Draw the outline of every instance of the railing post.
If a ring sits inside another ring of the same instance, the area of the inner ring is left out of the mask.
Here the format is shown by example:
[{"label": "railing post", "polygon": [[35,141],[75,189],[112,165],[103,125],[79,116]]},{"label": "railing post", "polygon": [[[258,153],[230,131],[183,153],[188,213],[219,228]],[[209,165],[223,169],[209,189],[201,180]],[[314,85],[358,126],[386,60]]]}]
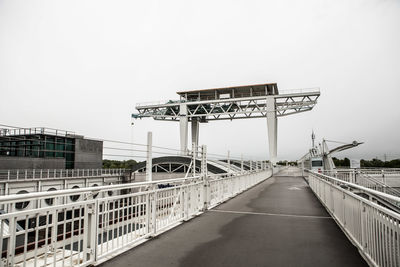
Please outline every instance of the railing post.
[{"label": "railing post", "polygon": [[361,226],[361,244],[363,251],[367,246],[366,239],[366,235],[365,231],[366,231],[365,227],[366,219],[366,208],[364,203],[362,202],[360,203],[361,209],[361,222],[360,220]]},{"label": "railing post", "polygon": [[146,212],[145,216],[146,220],[146,234],[150,234],[150,229],[151,213],[151,209],[152,211],[150,204],[150,199],[151,195],[150,192],[147,192],[146,197]]},{"label": "railing post", "polygon": [[189,218],[189,186],[185,185],[187,186],[184,186],[184,219],[186,222]]},{"label": "railing post", "polygon": [[10,237],[8,238],[7,251],[8,254],[6,256],[8,264],[8,266],[14,266],[15,245],[15,241],[16,237],[15,238],[16,224],[16,217],[13,217],[9,222],[9,231]]},{"label": "railing post", "polygon": [[202,156],[201,170],[201,174],[203,182],[203,211],[207,210],[210,204],[210,187],[207,170],[207,149],[206,145],[203,145],[201,150],[202,152],[201,156]]},{"label": "railing post", "polygon": [[157,231],[157,225],[156,227],[157,219],[157,193],[156,186],[158,185],[154,185],[153,187],[152,200],[152,229],[153,235],[156,235]]},{"label": "railing post", "polygon": [[382,172],[382,179],[384,184],[386,185],[386,180],[385,171],[384,170],[380,171]]}]

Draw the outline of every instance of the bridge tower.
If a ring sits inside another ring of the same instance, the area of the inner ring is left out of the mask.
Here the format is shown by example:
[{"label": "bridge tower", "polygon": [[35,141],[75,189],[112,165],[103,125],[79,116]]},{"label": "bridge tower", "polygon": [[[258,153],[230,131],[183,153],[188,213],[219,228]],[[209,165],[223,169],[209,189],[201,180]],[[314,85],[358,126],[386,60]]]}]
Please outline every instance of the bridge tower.
[{"label": "bridge tower", "polygon": [[277,118],[311,110],[315,105],[320,94],[319,88],[286,91],[279,93],[278,88],[276,83],[261,84],[219,88],[184,91],[176,92],[180,96],[180,100],[171,100],[160,103],[136,104],[137,114],[132,114],[132,118],[138,118],[151,117],[156,120],[173,121],[179,121],[180,133],[180,149],[182,155],[188,155],[188,124],[191,123],[191,137],[192,145],[198,147],[199,133],[199,124],[217,120],[228,120],[266,117],[267,122],[269,150],[271,164],[275,164],[277,160]]}]

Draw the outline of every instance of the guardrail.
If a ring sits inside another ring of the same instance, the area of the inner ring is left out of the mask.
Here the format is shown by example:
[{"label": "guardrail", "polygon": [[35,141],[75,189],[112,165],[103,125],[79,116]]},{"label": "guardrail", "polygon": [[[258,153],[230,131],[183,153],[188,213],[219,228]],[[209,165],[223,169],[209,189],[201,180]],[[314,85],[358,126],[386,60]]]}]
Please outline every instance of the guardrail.
[{"label": "guardrail", "polygon": [[[136,108],[139,109],[147,107],[165,105],[171,104],[174,105],[179,105],[180,103],[184,103],[197,102],[207,100],[226,100],[238,98],[249,98],[259,96],[266,96],[265,93],[235,93],[234,97],[229,97],[228,99],[220,98],[216,98],[215,96],[211,97],[204,98],[204,96],[202,96],[201,100],[199,99],[192,99],[188,100],[184,99],[176,100],[177,99],[171,100],[164,100],[144,102],[136,103]],[[320,89],[319,87],[315,87],[313,88],[291,89],[284,90],[280,90],[279,95],[296,94],[316,93],[320,93]]]},{"label": "guardrail", "polygon": [[21,170],[18,169],[14,170],[0,170],[0,182],[3,180],[16,180],[39,179],[66,178],[76,178],[89,177],[112,176],[119,176],[124,174],[126,170],[124,169],[31,169]]},{"label": "guardrail", "polygon": [[355,194],[343,187],[358,189],[376,195],[389,199],[396,202],[400,202],[400,198],[384,193],[322,174],[309,172],[308,181],[311,189],[353,243],[371,266],[400,266],[400,214],[385,208],[369,200]]},{"label": "guardrail", "polygon": [[279,95],[293,94],[306,93],[320,93],[320,88],[318,87],[313,87],[315,88],[311,88],[293,89],[289,89],[281,90],[279,91]]},{"label": "guardrail", "polygon": [[337,170],[327,171],[323,171],[324,174],[337,178],[344,181],[353,183],[372,189],[400,197],[400,191],[392,187],[387,184],[387,178],[400,178],[400,169],[391,169],[369,170],[362,169],[352,170],[339,169]]},{"label": "guardrail", "polygon": [[69,136],[76,136],[75,132],[67,131],[58,129],[50,128],[38,127],[36,128],[0,128],[0,136],[6,136],[27,135],[31,135],[42,134],[60,136],[66,137]]},{"label": "guardrail", "polygon": [[[44,265],[61,266],[86,266],[92,264],[97,264],[121,253],[150,237],[165,231],[189,219],[268,178],[272,175],[272,170],[268,169],[263,171],[246,173],[237,175],[214,175],[149,182],[82,188],[74,190],[62,190],[50,192],[40,192],[21,195],[0,196],[0,204],[8,206],[10,213],[0,214],[0,251],[2,255],[1,266],[13,266],[17,264],[40,266]],[[16,211],[16,205],[29,201],[44,201],[51,200],[46,207],[33,210]],[[79,200],[73,203],[64,202],[66,198],[76,199],[77,195]]]}]

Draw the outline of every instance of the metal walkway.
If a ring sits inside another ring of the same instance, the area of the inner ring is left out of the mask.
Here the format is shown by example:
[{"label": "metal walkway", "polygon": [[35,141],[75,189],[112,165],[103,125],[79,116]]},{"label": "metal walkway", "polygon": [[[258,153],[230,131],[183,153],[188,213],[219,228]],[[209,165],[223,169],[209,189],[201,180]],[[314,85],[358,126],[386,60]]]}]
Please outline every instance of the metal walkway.
[{"label": "metal walkway", "polygon": [[289,169],[285,173],[275,176],[208,212],[185,223],[129,251],[102,264],[103,267],[112,266],[325,266],[368,266],[356,249],[346,237],[314,195],[303,179],[295,174],[293,169]]}]

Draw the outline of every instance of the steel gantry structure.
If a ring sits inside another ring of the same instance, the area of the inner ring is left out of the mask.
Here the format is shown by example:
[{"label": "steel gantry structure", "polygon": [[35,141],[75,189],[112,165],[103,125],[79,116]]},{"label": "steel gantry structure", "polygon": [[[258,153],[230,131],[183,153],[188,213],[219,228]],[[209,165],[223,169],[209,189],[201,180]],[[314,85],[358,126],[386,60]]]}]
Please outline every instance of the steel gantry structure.
[{"label": "steel gantry structure", "polygon": [[180,149],[182,154],[188,154],[188,123],[191,122],[192,143],[194,147],[198,147],[199,131],[199,123],[204,123],[216,120],[229,120],[266,117],[267,121],[270,157],[270,161],[275,165],[277,154],[277,117],[281,117],[311,110],[316,104],[321,91],[317,88],[285,91],[279,93],[276,82],[263,84],[218,88],[176,92],[180,96],[180,100],[175,100],[163,101],[155,103],[140,103],[136,105],[137,114],[132,114],[132,118],[140,118],[151,117],[156,120],[173,121],[179,121],[180,125]]}]

